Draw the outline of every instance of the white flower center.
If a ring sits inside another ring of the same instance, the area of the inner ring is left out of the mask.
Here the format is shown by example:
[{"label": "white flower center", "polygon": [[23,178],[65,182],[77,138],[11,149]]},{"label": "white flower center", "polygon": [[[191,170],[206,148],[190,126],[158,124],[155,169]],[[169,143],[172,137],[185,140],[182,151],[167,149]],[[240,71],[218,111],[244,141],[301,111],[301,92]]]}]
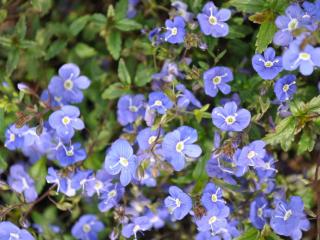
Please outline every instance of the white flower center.
[{"label": "white flower center", "polygon": [[129,163],[127,159],[123,157],[120,157],[120,163],[122,166],[127,167]]},{"label": "white flower center", "polygon": [[116,190],[113,190],[108,193],[108,197],[111,198],[115,197],[117,194]]},{"label": "white flower center", "polygon": [[173,36],[177,35],[178,31],[179,30],[175,27],[171,29],[171,33]]},{"label": "white flower center", "polygon": [[295,30],[298,26],[298,20],[295,18],[291,19],[291,20],[288,24],[288,29],[291,31]]},{"label": "white flower center", "polygon": [[237,119],[233,116],[228,116],[225,118],[225,123],[226,121],[227,125],[229,125],[233,124],[236,120]]},{"label": "white flower center", "polygon": [[68,79],[64,82],[64,88],[67,90],[72,90],[74,84],[73,84],[72,80]]},{"label": "white flower center", "polygon": [[135,106],[133,105],[129,107],[129,110],[132,112],[137,112],[138,110],[139,109]]},{"label": "white flower center", "polygon": [[212,81],[214,85],[216,85],[220,84],[222,79],[221,76],[217,76],[213,78]]},{"label": "white flower center", "polygon": [[88,224],[84,224],[82,228],[85,233],[87,233],[91,231],[91,226]]},{"label": "white flower center", "polygon": [[135,233],[139,231],[140,230],[140,226],[139,225],[135,225],[133,229],[134,234]]},{"label": "white flower center", "polygon": [[10,233],[10,236],[9,240],[19,240],[20,238],[19,234],[17,233]]},{"label": "white flower center", "polygon": [[306,61],[309,60],[310,60],[311,56],[310,54],[305,52],[301,52],[299,55],[299,58]]},{"label": "white flower center", "polygon": [[263,209],[262,208],[258,208],[257,213],[258,217],[262,218],[263,213]]},{"label": "white flower center", "polygon": [[183,141],[179,141],[176,146],[176,151],[180,153],[181,152],[183,151],[184,147],[184,142]]},{"label": "white flower center", "polygon": [[268,68],[272,67],[273,66],[273,62],[271,61],[266,61],[265,63],[264,61],[264,66]]},{"label": "white flower center", "polygon": [[66,116],[62,118],[62,123],[65,125],[69,124],[71,120],[68,116]]},{"label": "white flower center", "polygon": [[292,216],[292,212],[293,211],[289,210],[285,212],[284,219],[286,221]]},{"label": "white flower center", "polygon": [[154,104],[156,106],[162,106],[162,101],[158,100],[156,100]]},{"label": "white flower center", "polygon": [[95,189],[97,190],[102,188],[103,187],[103,183],[101,181],[97,180],[95,183]]},{"label": "white flower center", "polygon": [[250,160],[251,159],[256,156],[256,153],[254,151],[250,151],[247,156]]},{"label": "white flower center", "polygon": [[15,137],[16,139],[15,134],[11,133],[9,137],[9,141],[11,142],[15,141]]},{"label": "white flower center", "polygon": [[290,86],[288,85],[290,84],[285,84],[282,89],[283,89],[284,92],[287,92],[288,91]]},{"label": "white flower center", "polygon": [[209,18],[209,23],[212,25],[216,25],[217,23],[218,22],[216,17],[211,15]]},{"label": "white flower center", "polygon": [[216,194],[212,194],[211,198],[212,202],[217,202],[218,198]]},{"label": "white flower center", "polygon": [[71,156],[75,155],[74,154],[73,150],[71,149],[72,150],[67,150],[66,153],[66,155],[70,157]]},{"label": "white flower center", "polygon": [[212,225],[217,219],[217,217],[216,216],[212,216],[209,220],[209,224]]},{"label": "white flower center", "polygon": [[154,140],[155,141],[157,137],[156,136],[152,136],[148,139],[148,143],[151,145],[153,142],[154,144]]}]

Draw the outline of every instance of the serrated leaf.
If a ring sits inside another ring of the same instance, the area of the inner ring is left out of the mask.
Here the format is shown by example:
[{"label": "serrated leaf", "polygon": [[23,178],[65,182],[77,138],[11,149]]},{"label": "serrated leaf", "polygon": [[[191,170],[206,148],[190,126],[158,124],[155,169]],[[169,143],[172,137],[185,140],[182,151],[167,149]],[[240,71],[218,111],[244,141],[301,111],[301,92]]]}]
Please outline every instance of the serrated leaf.
[{"label": "serrated leaf", "polygon": [[123,59],[121,58],[118,65],[118,76],[121,82],[127,85],[130,85],[131,83],[131,78],[126,66],[126,65]]},{"label": "serrated leaf", "polygon": [[232,0],[226,3],[229,5],[233,6],[239,10],[247,13],[253,13],[260,12],[264,10],[268,7],[268,5],[265,0]]},{"label": "serrated leaf", "polygon": [[75,51],[77,55],[81,58],[89,58],[95,56],[97,53],[97,51],[92,47],[84,43],[78,43],[75,47]]},{"label": "serrated leaf", "polygon": [[129,19],[121,19],[117,21],[116,20],[115,26],[118,30],[125,31],[129,31],[138,30],[142,28],[142,25],[139,23],[133,20]]},{"label": "serrated leaf", "polygon": [[118,31],[113,30],[108,34],[106,42],[107,48],[110,53],[115,60],[118,60],[120,56],[121,49],[121,45],[122,41],[120,32]]},{"label": "serrated leaf", "polygon": [[89,15],[86,15],[82,16],[78,18],[74,21],[71,24],[69,28],[70,29],[70,33],[74,36],[78,35],[84,28],[90,19],[90,17]]},{"label": "serrated leaf", "polygon": [[312,98],[310,102],[306,103],[307,114],[308,113],[315,113],[320,114],[320,96],[318,96],[313,98]]},{"label": "serrated leaf", "polygon": [[20,40],[25,38],[26,33],[27,29],[26,22],[26,18],[23,14],[19,19],[18,23],[16,24],[15,31],[17,35]]},{"label": "serrated leaf", "polygon": [[123,85],[124,84],[118,82],[118,83],[111,84],[108,88],[104,90],[104,92],[102,94],[102,98],[105,99],[115,99],[125,94],[130,92],[130,90]]},{"label": "serrated leaf", "polygon": [[312,131],[313,130],[307,127],[305,128],[304,128],[303,132],[300,138],[298,145],[297,153],[300,154],[301,154],[307,151],[310,152],[313,150],[315,143],[316,137],[316,133]]},{"label": "serrated leaf", "polygon": [[262,53],[268,46],[272,41],[273,39],[273,37],[277,29],[273,21],[269,21],[262,23],[259,29],[259,33],[258,31],[255,47],[256,45],[256,50],[258,53]]}]

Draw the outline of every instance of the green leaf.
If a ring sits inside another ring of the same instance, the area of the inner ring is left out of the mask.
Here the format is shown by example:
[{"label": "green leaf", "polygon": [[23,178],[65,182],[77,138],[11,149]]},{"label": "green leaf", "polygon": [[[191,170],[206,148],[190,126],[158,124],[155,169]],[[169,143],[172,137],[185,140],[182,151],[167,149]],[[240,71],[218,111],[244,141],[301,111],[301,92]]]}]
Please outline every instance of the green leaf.
[{"label": "green leaf", "polygon": [[245,231],[241,236],[235,239],[236,240],[258,240],[259,238],[259,236],[260,232],[256,229],[252,227],[251,227]]},{"label": "green leaf", "polygon": [[115,60],[119,59],[121,50],[121,45],[122,41],[120,32],[118,31],[112,30],[108,35],[106,41],[107,48],[110,53]]},{"label": "green leaf", "polygon": [[123,59],[121,58],[118,65],[118,76],[121,82],[127,85],[130,85],[131,83],[131,78],[126,66],[126,65]]},{"label": "green leaf", "polygon": [[262,53],[272,41],[274,35],[277,29],[273,21],[270,21],[262,23],[259,29],[259,31],[257,35],[257,38],[255,46],[256,46],[256,51],[260,53]]},{"label": "green leaf", "polygon": [[263,139],[266,143],[273,145],[275,145],[280,143],[282,148],[287,151],[294,139],[296,124],[297,126],[296,118],[292,116],[286,118],[281,120],[276,126],[275,132],[267,134]]},{"label": "green leaf", "polygon": [[71,24],[69,28],[70,29],[70,33],[74,36],[78,35],[84,28],[90,19],[90,17],[89,15],[86,15],[82,16],[78,18],[74,21]]},{"label": "green leaf", "polygon": [[52,0],[31,0],[31,3],[36,10],[42,12],[43,15],[47,13],[48,13],[48,12],[52,6]]},{"label": "green leaf", "polygon": [[15,28],[15,31],[17,35],[20,40],[25,38],[26,33],[27,29],[26,23],[26,19],[24,15],[22,15],[19,19],[19,20]]},{"label": "green leaf", "polygon": [[115,9],[115,15],[116,19],[121,19],[126,18],[128,6],[128,0],[118,0]]},{"label": "green leaf", "polygon": [[247,13],[254,13],[259,12],[265,10],[268,6],[265,0],[232,0],[226,3],[229,5],[233,6],[239,10]]},{"label": "green leaf", "polygon": [[120,30],[123,31],[129,31],[138,30],[142,28],[142,25],[139,23],[133,20],[129,19],[121,19],[115,23],[115,27]]},{"label": "green leaf", "polygon": [[44,158],[40,158],[30,169],[30,173],[31,177],[35,180],[37,192],[40,193],[45,185],[46,183],[47,168],[46,165],[46,158],[42,157]]},{"label": "green leaf", "polygon": [[0,12],[0,23],[4,21],[6,19],[7,15],[7,10],[3,9],[1,9]]},{"label": "green leaf", "polygon": [[19,50],[17,49],[13,49],[9,52],[8,59],[6,65],[6,71],[9,76],[12,74],[13,70],[15,70],[19,62],[20,57],[19,52]]},{"label": "green leaf", "polygon": [[304,129],[299,142],[297,152],[299,155],[307,151],[310,152],[313,150],[315,143],[316,137],[316,133],[312,131],[313,130],[308,127],[304,128]]},{"label": "green leaf", "polygon": [[5,159],[6,159],[6,156],[7,154],[4,149],[1,149],[0,152],[0,173],[1,173],[6,170],[8,165]]},{"label": "green leaf", "polygon": [[88,45],[84,43],[78,43],[75,47],[75,51],[77,55],[81,58],[89,58],[94,56],[98,53],[97,52],[93,47],[91,47]]},{"label": "green leaf", "polygon": [[122,84],[123,83],[118,82],[113,84],[111,84],[107,89],[106,88],[102,94],[102,98],[105,99],[115,99],[121,96],[122,95],[130,92],[131,91]]},{"label": "green leaf", "polygon": [[319,96],[312,98],[310,102],[306,103],[307,114],[308,113],[313,113],[320,114],[320,96]]},{"label": "green leaf", "polygon": [[150,67],[148,67],[143,64],[139,64],[138,66],[134,80],[135,85],[139,87],[141,87],[145,85],[151,81],[152,79],[152,74],[154,73],[154,69]]},{"label": "green leaf", "polygon": [[45,60],[49,60],[56,56],[57,55],[65,48],[66,48],[67,44],[68,43],[62,40],[57,40],[53,42],[50,46],[47,51],[47,56],[46,54]]}]

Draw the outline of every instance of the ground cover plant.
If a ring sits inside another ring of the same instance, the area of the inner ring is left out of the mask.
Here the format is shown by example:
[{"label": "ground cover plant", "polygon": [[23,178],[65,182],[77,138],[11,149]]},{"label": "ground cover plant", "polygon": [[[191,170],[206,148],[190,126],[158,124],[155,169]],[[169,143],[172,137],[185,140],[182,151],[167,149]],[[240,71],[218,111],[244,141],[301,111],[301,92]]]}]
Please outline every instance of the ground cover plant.
[{"label": "ground cover plant", "polygon": [[294,239],[320,239],[320,195],[319,182],[320,148],[319,136],[320,132],[320,1],[252,0],[209,1],[201,0],[170,1],[140,0],[98,1],[78,0],[0,0],[0,240],[64,239],[62,240],[128,239],[265,240]]}]

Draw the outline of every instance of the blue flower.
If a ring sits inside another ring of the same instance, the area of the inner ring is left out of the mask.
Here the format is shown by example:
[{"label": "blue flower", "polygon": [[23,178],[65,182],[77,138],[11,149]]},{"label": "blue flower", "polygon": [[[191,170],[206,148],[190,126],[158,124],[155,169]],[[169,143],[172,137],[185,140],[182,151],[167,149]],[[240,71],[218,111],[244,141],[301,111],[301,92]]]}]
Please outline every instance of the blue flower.
[{"label": "blue flower", "polygon": [[149,219],[148,217],[144,216],[140,217],[138,217],[134,218],[132,223],[127,224],[123,226],[122,232],[121,232],[124,237],[129,238],[133,235],[135,240],[137,239],[137,233],[149,230],[152,226],[152,224]]},{"label": "blue flower", "polygon": [[314,69],[314,67],[320,67],[320,47],[315,48],[312,46],[308,44],[301,48],[301,45],[303,38],[304,40],[304,36],[300,36],[299,38],[291,43],[288,49],[284,52],[283,57],[283,66],[285,70],[292,71],[297,69],[298,67],[301,74],[306,76],[311,75]]},{"label": "blue flower", "polygon": [[82,120],[79,118],[80,112],[78,108],[73,106],[63,106],[61,109],[54,112],[49,116],[49,123],[52,128],[56,130],[57,136],[61,138],[64,141],[68,141],[73,137],[74,133],[74,129],[78,130],[82,130],[84,128],[84,124]]},{"label": "blue flower", "polygon": [[98,233],[104,229],[104,224],[100,221],[99,221],[95,215],[88,214],[80,217],[80,218],[75,224],[72,228],[71,232],[73,237],[80,240],[89,240],[87,239],[94,240],[98,240]]},{"label": "blue flower", "polygon": [[136,7],[140,1],[141,0],[128,0],[128,4],[127,17],[128,18],[130,19],[135,17],[137,13]]},{"label": "blue flower", "polygon": [[219,90],[224,94],[228,94],[231,92],[231,88],[227,83],[233,80],[233,76],[232,72],[229,68],[225,67],[214,67],[204,72],[203,76],[204,80],[204,85],[205,93],[211,97],[215,97],[217,94]]},{"label": "blue flower", "polygon": [[144,96],[140,94],[136,95],[125,95],[120,98],[117,105],[117,118],[119,123],[123,126],[128,125],[126,124],[132,123],[140,116],[142,117],[144,114]]},{"label": "blue flower", "polygon": [[67,196],[70,197],[75,196],[77,190],[72,187],[72,179],[73,175],[69,176],[62,176],[58,171],[51,167],[48,170],[48,174],[46,177],[46,179],[48,183],[52,183],[57,185],[57,192],[59,192],[63,193]]},{"label": "blue flower", "polygon": [[226,219],[229,215],[230,211],[228,207],[225,205],[215,205],[202,217],[198,220],[196,220],[197,229],[201,232],[210,231],[212,235],[216,235],[220,233],[221,229],[225,228],[227,224],[227,220]]},{"label": "blue flower", "polygon": [[208,183],[205,188],[204,188],[202,197],[201,198],[201,202],[202,204],[208,211],[213,208],[213,207],[218,205],[219,207],[222,203],[224,206],[225,202],[223,199],[222,191],[220,187],[216,187],[215,184],[211,183]]},{"label": "blue flower", "polygon": [[181,16],[187,22],[191,22],[193,19],[194,18],[194,14],[187,11],[188,5],[185,3],[181,1],[176,1],[172,2],[171,6],[175,8],[177,13],[177,15]]},{"label": "blue flower", "polygon": [[255,54],[252,59],[252,64],[254,69],[259,75],[262,79],[266,80],[270,80],[275,78],[282,70],[282,57],[276,57],[274,48],[269,47],[264,51],[264,55],[259,54]]},{"label": "blue flower", "polygon": [[113,178],[113,176],[107,173],[108,172],[104,169],[102,169],[97,172],[95,177],[91,178],[90,181],[87,181],[85,187],[85,189],[86,195],[90,197],[94,195],[96,193],[100,198],[101,193],[108,191],[109,185],[110,185]]},{"label": "blue flower", "polygon": [[23,165],[19,164],[15,164],[10,167],[10,174],[8,178],[8,183],[12,190],[16,192],[21,193],[24,195],[26,202],[30,203],[37,199],[38,194],[37,194],[34,181],[29,175],[26,171]]},{"label": "blue flower", "polygon": [[28,131],[29,127],[25,125],[23,127],[19,128],[18,128],[14,125],[12,125],[6,130],[5,135],[6,138],[4,146],[10,150],[14,150],[22,148],[22,147],[24,144],[24,136],[27,131]]},{"label": "blue flower", "polygon": [[309,230],[310,226],[310,223],[306,216],[304,212],[304,205],[301,197],[295,196],[290,197],[290,202],[279,200],[276,205],[276,207],[271,216],[270,225],[276,234],[290,237],[295,240],[301,239],[302,235],[302,230],[305,231]]},{"label": "blue flower", "polygon": [[297,90],[296,81],[296,76],[292,74],[288,74],[277,80],[274,86],[274,91],[278,100],[281,102],[284,102],[289,100]]},{"label": "blue flower", "polygon": [[157,91],[158,92],[153,92],[149,94],[149,99],[148,104],[150,109],[153,110],[157,111],[160,114],[165,114],[167,110],[172,108],[173,107],[173,103],[172,102],[163,92]]},{"label": "blue flower", "polygon": [[68,63],[60,67],[59,72],[59,76],[53,76],[48,87],[49,91],[52,95],[62,99],[63,102],[70,103],[80,103],[83,99],[83,94],[81,90],[88,88],[90,84],[90,80],[84,76],[80,76],[80,70],[78,66],[72,63]]},{"label": "blue flower", "polygon": [[163,207],[158,207],[155,212],[149,210],[146,215],[149,219],[149,220],[152,224],[152,227],[156,229],[160,229],[160,228],[164,227],[166,219],[168,216],[168,211]]},{"label": "blue flower", "polygon": [[231,15],[231,11],[228,9],[222,9],[218,10],[218,9],[214,4],[213,2],[209,2],[204,5],[204,6],[201,13],[198,14],[197,17],[201,30],[204,34],[205,35],[210,35],[217,38],[226,36],[229,32],[229,26],[224,22],[229,19]]},{"label": "blue flower", "polygon": [[293,31],[304,26],[303,18],[304,14],[303,10],[301,8],[298,4],[292,4],[285,11],[286,15],[278,16],[275,21],[276,26],[278,27],[279,31],[275,33],[273,40],[273,42],[277,45],[283,46],[287,46],[289,43],[293,41]]},{"label": "blue flower", "polygon": [[122,139],[118,139],[112,144],[111,148],[107,153],[105,160],[104,166],[107,172],[112,175],[116,175],[120,173],[120,181],[123,186],[127,186],[131,181],[134,176],[135,176],[137,167],[137,157],[133,154],[133,150],[131,146],[128,141]]},{"label": "blue flower", "polygon": [[177,106],[182,109],[187,109],[193,107],[201,108],[202,106],[201,102],[194,96],[192,92],[187,89],[183,84],[178,84],[176,87],[176,88],[179,92],[177,96]]},{"label": "blue flower", "polygon": [[320,21],[320,0],[317,0],[313,3],[306,1],[303,2],[303,7],[304,9],[311,18],[311,21],[318,20],[316,21]]},{"label": "blue flower", "polygon": [[68,146],[66,146],[62,143],[61,143],[56,151],[56,158],[59,162],[61,166],[65,167],[73,164],[77,162],[82,161],[87,158],[86,152],[84,148],[81,148],[81,144],[79,143],[72,144]]},{"label": "blue flower", "polygon": [[[50,106],[51,107],[60,107],[66,104],[66,102],[61,98],[63,97],[55,96],[51,95],[49,91],[48,90],[44,90],[41,94],[40,98],[42,102],[46,105]],[[57,92],[56,94],[58,94]]]},{"label": "blue flower", "polygon": [[117,183],[115,184],[109,183],[107,187],[105,188],[103,193],[100,198],[100,201],[98,207],[101,212],[105,212],[118,205],[118,203],[122,198],[124,194],[125,190],[125,188],[119,184]]},{"label": "blue flower", "polygon": [[154,145],[156,140],[161,137],[163,136],[163,129],[157,129],[153,130],[150,128],[146,128],[140,131],[139,132],[136,139],[138,143],[140,149],[144,151],[149,149]]},{"label": "blue flower", "polygon": [[232,101],[225,104],[224,107],[218,107],[214,108],[212,112],[212,116],[213,124],[220,129],[224,131],[234,131],[239,132],[246,128],[249,124],[251,119],[251,115],[249,111],[245,109],[239,109],[239,111],[236,103]]},{"label": "blue flower", "polygon": [[198,135],[196,130],[190,127],[186,126],[181,126],[175,130],[166,134],[163,140],[162,147],[163,153],[166,160],[170,162],[173,167],[176,171],[181,171],[184,167],[186,158],[196,158],[200,156],[202,152],[201,148],[198,145],[194,144],[198,139]]},{"label": "blue flower", "polygon": [[263,161],[260,166],[257,166],[256,170],[255,168],[258,177],[260,178],[258,179],[264,179],[269,178],[274,176],[277,171],[274,166],[275,162],[276,162],[272,156],[273,155],[268,154],[267,153],[263,159]]},{"label": "blue flower", "polygon": [[171,82],[177,78],[181,78],[180,79],[184,78],[184,76],[179,70],[177,64],[168,60],[166,60],[163,65],[161,71],[152,75],[152,79],[157,80],[161,80],[165,82]]},{"label": "blue flower", "polygon": [[173,21],[169,20],[166,20],[165,24],[166,26],[166,30],[167,30],[164,35],[166,41],[173,44],[179,43],[183,43],[184,42],[185,32],[185,23],[183,18],[179,16],[175,16],[177,17],[174,17]]},{"label": "blue flower", "polygon": [[192,208],[192,201],[190,197],[190,196],[185,193],[179,188],[175,186],[170,186],[169,191],[170,196],[166,197],[164,201],[165,205],[167,208],[170,214],[174,215],[173,216],[176,220],[180,220],[184,218],[190,211]]},{"label": "blue flower", "polygon": [[267,200],[263,197],[258,197],[253,201],[251,202],[250,207],[250,220],[253,226],[257,228],[258,229],[263,229],[263,228],[266,223],[269,212],[270,214],[270,209],[268,209],[268,204]]},{"label": "blue flower", "polygon": [[17,226],[12,223],[8,221],[3,221],[5,222],[0,222],[0,239],[3,240],[34,240],[34,238],[27,230],[18,228]]},{"label": "blue flower", "polygon": [[246,146],[242,149],[237,161],[237,165],[240,166],[247,167],[249,166],[254,167],[258,167],[264,165],[264,163],[263,158],[264,158],[266,154],[265,145],[266,145],[264,141],[260,140],[256,140]]}]

